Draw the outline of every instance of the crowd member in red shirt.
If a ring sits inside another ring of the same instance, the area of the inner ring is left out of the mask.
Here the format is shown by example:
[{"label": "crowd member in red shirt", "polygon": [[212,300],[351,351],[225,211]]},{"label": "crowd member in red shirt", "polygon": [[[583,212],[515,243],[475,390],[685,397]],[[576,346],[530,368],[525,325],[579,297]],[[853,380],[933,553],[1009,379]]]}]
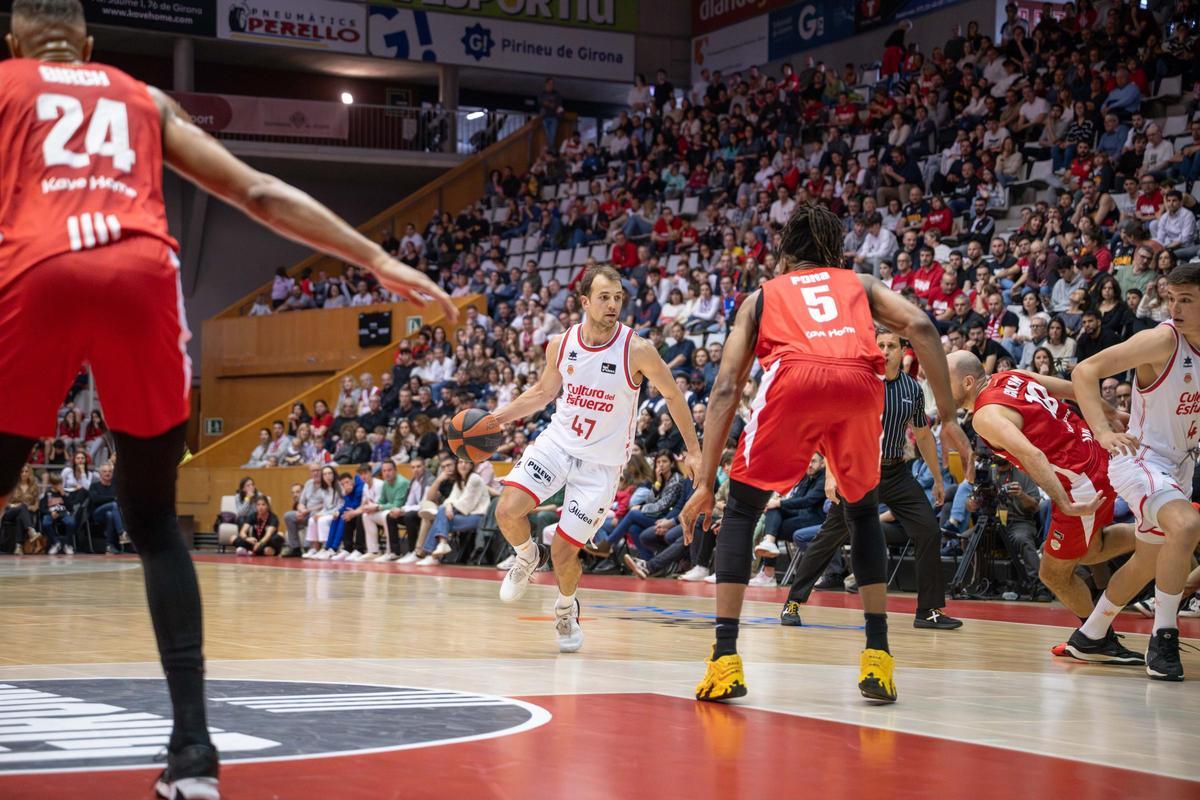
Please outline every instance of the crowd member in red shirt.
[{"label": "crowd member in red shirt", "polygon": [[637,249],[634,244],[628,241],[624,233],[620,231],[616,233],[610,257],[612,264],[619,269],[626,270],[633,269],[638,263]]},{"label": "crowd member in red shirt", "polygon": [[943,274],[943,269],[934,259],[934,250],[927,245],[923,245],[918,249],[919,265],[913,274],[912,283],[913,289],[918,296],[928,299],[931,290],[940,284]]},{"label": "crowd member in red shirt", "polygon": [[958,297],[963,296],[963,292],[958,285],[956,273],[945,270],[938,285],[933,288],[927,296],[929,304],[929,311],[933,314],[935,322],[941,332],[944,332],[943,328],[949,328],[955,315],[954,302]]},{"label": "crowd member in red shirt", "polygon": [[1147,222],[1157,218],[1158,212],[1164,203],[1164,198],[1160,187],[1153,177],[1145,174],[1140,180],[1139,186],[1140,190],[1135,202],[1134,216],[1140,221]]},{"label": "crowd member in red shirt", "polygon": [[859,117],[858,119],[859,109],[858,105],[850,101],[847,93],[841,92],[838,96],[838,101],[833,110],[833,118],[837,125],[845,129],[853,129],[858,127]]},{"label": "crowd member in red shirt", "polygon": [[905,288],[911,288],[914,280],[915,274],[912,268],[912,258],[907,252],[901,251],[896,255],[895,272],[892,278],[891,289],[898,293],[902,292]]},{"label": "crowd member in red shirt", "polygon": [[684,221],[674,215],[673,211],[668,207],[664,207],[661,215],[655,222],[652,229],[651,238],[659,253],[673,253],[680,236]]},{"label": "crowd member in red shirt", "polygon": [[941,195],[934,195],[931,199],[931,208],[920,228],[922,233],[931,229],[939,230],[943,237],[950,235],[953,227],[953,212],[945,203]]}]

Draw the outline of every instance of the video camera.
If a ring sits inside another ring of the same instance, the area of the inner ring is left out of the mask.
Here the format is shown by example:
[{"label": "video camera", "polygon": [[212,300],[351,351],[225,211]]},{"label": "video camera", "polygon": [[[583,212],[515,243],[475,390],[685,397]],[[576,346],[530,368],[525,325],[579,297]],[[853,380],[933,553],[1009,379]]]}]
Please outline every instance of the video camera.
[{"label": "video camera", "polygon": [[982,439],[977,439],[975,446],[975,479],[973,491],[973,495],[981,505],[981,511],[994,511],[998,505],[1000,491],[995,482],[994,467],[1006,464],[1003,458],[996,455]]}]

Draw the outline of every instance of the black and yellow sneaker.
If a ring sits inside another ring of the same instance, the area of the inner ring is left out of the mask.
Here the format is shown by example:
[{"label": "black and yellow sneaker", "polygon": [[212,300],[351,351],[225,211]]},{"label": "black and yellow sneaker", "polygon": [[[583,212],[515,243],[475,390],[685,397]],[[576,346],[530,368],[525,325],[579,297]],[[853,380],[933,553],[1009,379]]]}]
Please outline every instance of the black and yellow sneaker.
[{"label": "black and yellow sneaker", "polygon": [[747,692],[741,655],[733,654],[710,659],[706,662],[707,668],[704,679],[696,686],[696,699],[702,701],[721,701],[745,696]]},{"label": "black and yellow sneaker", "polygon": [[780,623],[784,626],[802,626],[802,620],[800,614],[800,604],[796,601],[789,601],[785,603],[780,615]]},{"label": "black and yellow sneaker", "polygon": [[882,703],[896,702],[897,694],[893,675],[894,669],[894,661],[892,655],[886,651],[873,649],[863,649],[860,659],[860,678],[858,686],[862,695],[869,700]]}]

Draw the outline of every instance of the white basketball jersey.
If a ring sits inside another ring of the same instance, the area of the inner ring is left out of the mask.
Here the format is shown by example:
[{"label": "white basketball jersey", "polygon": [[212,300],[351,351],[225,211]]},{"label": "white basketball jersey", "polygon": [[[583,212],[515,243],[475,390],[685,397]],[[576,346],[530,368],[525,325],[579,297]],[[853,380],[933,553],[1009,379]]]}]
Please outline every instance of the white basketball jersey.
[{"label": "white basketball jersey", "polygon": [[582,342],[581,323],[568,328],[561,340],[556,365],[562,378],[563,388],[550,423],[539,437],[561,448],[570,455],[586,462],[610,466],[625,466],[629,457],[634,435],[639,387],[633,383],[629,362],[633,330],[618,323],[611,339],[604,345],[592,347]]},{"label": "white basketball jersey", "polygon": [[1163,371],[1152,385],[1144,388],[1134,382],[1129,433],[1138,438],[1142,446],[1191,474],[1192,454],[1200,443],[1200,354],[1168,321],[1161,324],[1171,327],[1176,339],[1175,351]]}]

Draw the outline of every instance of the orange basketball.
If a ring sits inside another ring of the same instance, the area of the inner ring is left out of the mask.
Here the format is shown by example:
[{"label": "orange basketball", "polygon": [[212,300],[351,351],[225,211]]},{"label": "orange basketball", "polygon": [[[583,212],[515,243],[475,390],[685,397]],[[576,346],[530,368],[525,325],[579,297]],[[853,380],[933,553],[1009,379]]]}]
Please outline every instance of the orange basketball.
[{"label": "orange basketball", "polygon": [[457,414],[451,421],[447,439],[449,448],[460,458],[476,463],[486,460],[503,444],[503,432],[494,417],[479,409],[468,409]]}]

